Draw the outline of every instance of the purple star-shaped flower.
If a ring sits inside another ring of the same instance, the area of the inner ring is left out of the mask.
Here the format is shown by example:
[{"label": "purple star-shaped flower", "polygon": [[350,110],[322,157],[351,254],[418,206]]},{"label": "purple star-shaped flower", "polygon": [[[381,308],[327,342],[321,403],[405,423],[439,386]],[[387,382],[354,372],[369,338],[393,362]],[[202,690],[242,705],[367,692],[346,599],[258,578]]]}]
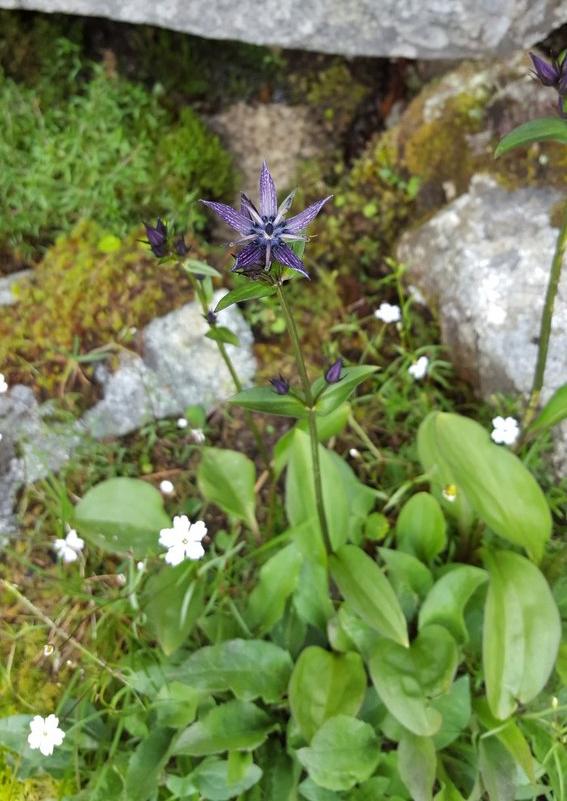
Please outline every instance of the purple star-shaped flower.
[{"label": "purple star-shaped flower", "polygon": [[273,261],[277,261],[309,278],[302,261],[286,243],[305,240],[306,236],[302,233],[315,218],[332,195],[314,203],[298,214],[288,219],[286,217],[294,198],[295,191],[290,193],[278,208],[275,184],[265,161],[261,169],[259,185],[259,210],[245,194],[241,194],[241,207],[239,211],[225,204],[211,201],[200,201],[210,208],[232,228],[240,234],[241,238],[230,244],[245,245],[238,255],[233,270],[252,274],[260,269],[269,270]]},{"label": "purple star-shaped flower", "polygon": [[532,52],[529,53],[534,70],[534,74],[544,86],[555,88],[559,94],[558,103],[559,112],[562,117],[566,117],[565,104],[567,97],[567,62],[566,53],[564,50],[558,58],[553,58],[550,63],[546,61]]}]

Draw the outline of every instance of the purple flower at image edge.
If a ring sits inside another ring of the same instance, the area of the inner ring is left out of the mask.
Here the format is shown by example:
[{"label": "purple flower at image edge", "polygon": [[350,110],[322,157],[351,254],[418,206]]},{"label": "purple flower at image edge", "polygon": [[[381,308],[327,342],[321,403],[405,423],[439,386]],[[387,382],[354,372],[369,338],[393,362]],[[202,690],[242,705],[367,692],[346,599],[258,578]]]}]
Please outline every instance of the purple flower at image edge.
[{"label": "purple flower at image edge", "polygon": [[287,395],[289,392],[290,386],[288,381],[280,373],[280,376],[270,379],[270,382],[275,392],[279,395]]},{"label": "purple flower at image edge", "polygon": [[240,238],[231,244],[244,246],[237,256],[233,270],[253,274],[262,269],[269,272],[272,262],[276,261],[308,278],[309,276],[302,261],[287,243],[306,240],[306,236],[302,233],[315,218],[332,195],[312,204],[303,211],[286,220],[296,191],[291,192],[278,207],[277,200],[276,187],[265,161],[261,169],[259,185],[259,210],[243,192],[241,196],[241,207],[239,211],[225,204],[206,200],[201,201],[213,211],[232,228],[240,234]]},{"label": "purple flower at image edge", "polygon": [[545,87],[552,87],[556,89],[559,95],[558,102],[559,112],[564,118],[566,114],[564,106],[567,99],[567,60],[565,50],[558,58],[554,58],[549,62],[532,52],[529,53],[530,58],[534,69],[534,75]]}]

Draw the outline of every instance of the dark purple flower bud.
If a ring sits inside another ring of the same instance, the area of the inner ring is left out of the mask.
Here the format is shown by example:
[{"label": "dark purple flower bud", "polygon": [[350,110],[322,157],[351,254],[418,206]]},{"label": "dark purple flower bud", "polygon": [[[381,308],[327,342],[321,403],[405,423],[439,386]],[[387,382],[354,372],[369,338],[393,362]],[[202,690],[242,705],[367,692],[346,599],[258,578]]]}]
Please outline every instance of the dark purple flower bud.
[{"label": "dark purple flower bud", "polygon": [[270,379],[270,382],[275,392],[280,395],[287,395],[289,392],[290,386],[288,381],[280,374],[281,376]]},{"label": "dark purple flower bud", "polygon": [[327,383],[332,384],[336,383],[340,380],[343,363],[341,358],[339,358],[329,367],[325,373],[325,379]]},{"label": "dark purple flower bud", "polygon": [[561,69],[555,61],[549,63],[534,53],[530,52],[529,55],[532,61],[535,73],[537,77],[544,86],[558,86],[561,75]]},{"label": "dark purple flower bud", "polygon": [[184,236],[180,236],[176,241],[174,246],[177,254],[182,258],[183,258],[188,254],[190,249],[185,242]]},{"label": "dark purple flower bud", "polygon": [[155,228],[144,223],[148,239],[147,241],[154,255],[159,258],[167,255],[167,225],[158,217]]},{"label": "dark purple flower bud", "polygon": [[218,319],[216,314],[211,310],[209,310],[206,315],[204,315],[205,319],[207,322],[211,327],[216,325]]}]

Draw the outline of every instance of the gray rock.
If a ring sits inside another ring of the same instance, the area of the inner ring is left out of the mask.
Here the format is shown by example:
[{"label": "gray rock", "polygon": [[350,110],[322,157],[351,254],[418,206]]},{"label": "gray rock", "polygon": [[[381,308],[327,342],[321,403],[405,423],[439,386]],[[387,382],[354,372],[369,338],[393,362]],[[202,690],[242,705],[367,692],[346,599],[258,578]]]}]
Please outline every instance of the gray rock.
[{"label": "gray rock", "polygon": [[[143,358],[130,354],[123,356],[119,369],[113,374],[102,376],[104,398],[84,415],[84,423],[91,435],[97,438],[122,435],[132,432],[150,420],[182,414],[188,405],[200,404],[208,408],[234,394],[234,384],[214,342],[204,336],[209,328],[202,316],[200,305],[194,302],[149,323],[143,334]],[[239,338],[240,347],[228,345],[227,350],[243,383],[247,384],[252,380],[256,366],[251,349],[253,341],[252,333],[237,307],[233,306],[219,314],[219,324],[229,327]],[[221,291],[215,294],[214,306],[225,292]]]},{"label": "gray rock", "polygon": [[350,55],[399,56],[410,58],[456,58],[508,52],[514,49],[523,49],[544,38],[549,32],[563,23],[567,12],[567,0],[504,0],[500,2],[453,0],[313,0],[309,4],[299,0],[265,0],[260,4],[251,0],[190,0],[164,0],[154,3],[144,0],[0,0],[1,7],[101,16],[122,21],[145,23],[220,39],[235,39],[259,44],[274,45]]},{"label": "gray rock", "polygon": [[[536,360],[540,320],[557,231],[549,221],[553,208],[563,196],[556,190],[531,188],[507,191],[487,176],[474,176],[469,190],[418,229],[405,235],[398,246],[398,258],[408,266],[408,279],[417,286],[439,313],[443,339],[459,372],[474,385],[485,399],[497,392],[529,394]],[[544,402],[567,378],[567,276],[564,272],[560,285],[556,305],[543,396]],[[557,434],[556,466],[561,473],[567,474],[567,429],[565,425]]]},{"label": "gray rock", "polygon": [[30,277],[33,271],[31,270],[22,270],[0,278],[0,306],[14,305],[18,300],[17,296],[14,292],[15,286]]}]

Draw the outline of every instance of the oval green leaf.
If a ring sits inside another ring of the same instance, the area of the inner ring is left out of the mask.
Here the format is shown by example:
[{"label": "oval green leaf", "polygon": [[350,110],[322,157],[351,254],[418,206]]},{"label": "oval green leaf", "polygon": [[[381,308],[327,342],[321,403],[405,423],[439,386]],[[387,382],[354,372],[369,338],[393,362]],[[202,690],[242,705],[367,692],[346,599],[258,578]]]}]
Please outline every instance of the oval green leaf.
[{"label": "oval green leaf", "polygon": [[184,643],[204,608],[204,582],[194,579],[194,566],[185,562],[175,567],[167,566],[150,578],[144,588],[142,606],[149,624],[165,654],[170,655]]},{"label": "oval green leaf", "polygon": [[245,522],[253,531],[257,531],[257,523],[255,517],[255,491],[256,471],[254,463],[243,454],[232,450],[208,447],[203,449],[202,459],[197,472],[197,478],[199,489],[205,499],[215,504],[230,516]]},{"label": "oval green leaf", "polygon": [[530,433],[551,428],[567,418],[567,383],[556,390],[529,428]]},{"label": "oval green leaf", "polygon": [[266,713],[251,702],[233,700],[213,708],[200,720],[191,725],[181,733],[171,749],[173,753],[194,756],[207,756],[233,750],[250,751],[259,747],[266,739],[270,731],[274,729],[274,723]]},{"label": "oval green leaf", "polygon": [[348,399],[355,389],[371,375],[378,370],[377,366],[356,366],[343,368],[342,375],[339,381],[333,384],[328,384],[323,377],[316,380],[312,386],[312,393],[314,397],[318,397],[315,407],[318,415],[323,416],[329,414],[337,408]]},{"label": "oval green leaf", "polygon": [[519,126],[503,137],[496,148],[495,153],[495,159],[515,148],[541,141],[555,141],[563,144],[567,144],[567,121],[558,117],[546,117],[529,121]]},{"label": "oval green leaf", "polygon": [[482,569],[468,565],[456,565],[437,581],[428,594],[419,612],[419,629],[431,624],[444,625],[457,641],[463,645],[469,640],[464,618],[464,611],[467,603],[478,587],[488,580],[488,574]]},{"label": "oval green leaf", "polygon": [[402,508],[396,526],[396,536],[400,549],[413,555],[425,562],[431,562],[446,546],[447,541],[446,528],[446,522],[441,508],[437,500],[430,494],[426,492],[418,492],[407,501]]},{"label": "oval green leaf", "polygon": [[264,413],[297,418],[297,419],[306,418],[308,414],[308,410],[300,399],[291,394],[279,395],[271,387],[254,387],[240,392],[230,398],[228,403],[253,411]]},{"label": "oval green leaf", "polygon": [[215,314],[229,307],[235,303],[242,302],[249,300],[262,298],[274,294],[276,290],[273,286],[251,281],[249,281],[224,295],[215,308]]}]

